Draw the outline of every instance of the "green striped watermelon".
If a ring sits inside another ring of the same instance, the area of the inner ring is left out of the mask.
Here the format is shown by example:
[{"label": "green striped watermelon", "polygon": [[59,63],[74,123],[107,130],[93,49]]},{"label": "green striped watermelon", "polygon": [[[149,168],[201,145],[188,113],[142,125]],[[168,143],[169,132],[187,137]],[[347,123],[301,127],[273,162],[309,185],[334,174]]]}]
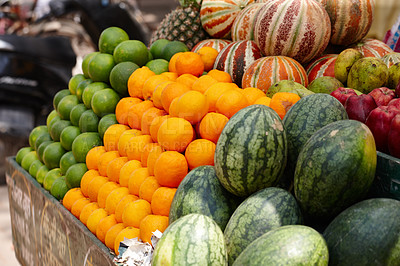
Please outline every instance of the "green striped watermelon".
[{"label": "green striped watermelon", "polygon": [[400,201],[392,199],[376,198],[362,201],[348,208],[341,213],[328,225],[323,234],[328,246],[330,255],[330,265],[400,265]]},{"label": "green striped watermelon", "polygon": [[211,265],[220,266],[227,265],[227,253],[223,234],[219,226],[210,217],[200,214],[190,214],[180,218],[173,223],[164,231],[163,235],[158,242],[155,248],[152,260],[152,266],[167,266],[172,265],[176,266],[183,265]]},{"label": "green striped watermelon", "polygon": [[170,207],[169,220],[170,224],[181,217],[191,213],[199,213],[210,217],[224,230],[227,223],[232,214],[238,205],[239,201],[235,196],[226,191],[224,187],[220,183],[216,175],[214,167],[208,165],[206,166],[200,166],[195,168],[187,174],[178,187]]},{"label": "green striped watermelon", "polygon": [[295,170],[294,181],[294,193],[305,215],[314,220],[320,218],[323,220],[330,219],[349,206],[362,199],[368,191],[374,179],[377,159],[376,148],[374,138],[371,132],[365,124],[355,120],[341,120],[329,124],[315,132],[311,137],[304,145],[299,154]]},{"label": "green striped watermelon", "polygon": [[316,231],[313,228],[301,225],[287,225],[271,230],[255,240],[243,251],[233,264],[235,266],[245,266],[274,265],[314,265],[323,266],[328,265],[329,257],[328,248],[323,237]]},{"label": "green striped watermelon", "polygon": [[247,196],[266,187],[275,185],[281,177],[286,164],[287,156],[287,146],[286,135],[280,117],[269,107],[262,105],[251,105],[237,112],[226,124],[218,140],[215,151],[214,162],[217,176],[222,185],[231,193],[240,197]]},{"label": "green striped watermelon", "polygon": [[230,266],[243,250],[253,241],[265,233],[275,228],[286,225],[298,224],[302,224],[302,217],[300,209],[294,197],[287,191],[283,189],[274,187],[270,187],[259,191],[248,197],[235,211],[229,221],[224,232],[225,239],[227,244],[228,256]]}]

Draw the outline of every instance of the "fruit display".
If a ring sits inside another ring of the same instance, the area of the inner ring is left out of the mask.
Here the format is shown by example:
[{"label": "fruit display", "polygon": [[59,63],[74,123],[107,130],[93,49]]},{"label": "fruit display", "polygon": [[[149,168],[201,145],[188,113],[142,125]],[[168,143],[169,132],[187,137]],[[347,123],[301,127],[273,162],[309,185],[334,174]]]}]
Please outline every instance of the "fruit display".
[{"label": "fruit display", "polygon": [[[82,72],[71,77],[68,88],[61,89],[53,98],[54,110],[48,114],[46,124],[35,127],[29,135],[29,146],[19,150],[14,160],[46,190],[47,190],[115,256],[120,259],[128,238],[151,247],[152,252],[145,259],[153,265],[298,265],[336,265],[349,262],[357,264],[360,257],[365,265],[373,261],[379,264],[397,265],[399,250],[398,244],[398,199],[370,199],[377,167],[377,151],[400,158],[400,66],[399,57],[382,41],[366,38],[373,16],[374,1],[363,0],[353,1],[351,10],[347,1],[292,0],[236,1],[221,0],[181,1],[179,7],[169,13],[154,34],[149,44],[130,39],[123,29],[115,27],[107,28],[101,33],[97,51],[85,56],[82,63]],[[158,231],[163,234],[154,242]]]}]

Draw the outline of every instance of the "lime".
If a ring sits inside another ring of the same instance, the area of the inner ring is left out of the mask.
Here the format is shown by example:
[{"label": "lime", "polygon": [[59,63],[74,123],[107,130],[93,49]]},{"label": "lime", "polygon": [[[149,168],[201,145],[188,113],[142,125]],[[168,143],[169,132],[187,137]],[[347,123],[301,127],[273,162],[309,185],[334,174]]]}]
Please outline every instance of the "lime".
[{"label": "lime", "polygon": [[35,150],[37,151],[39,147],[43,142],[47,141],[51,141],[52,139],[49,133],[47,132],[46,132],[42,134],[36,139],[35,143],[34,147],[35,145]]},{"label": "lime", "polygon": [[162,52],[164,48],[170,41],[166,39],[158,39],[152,43],[150,47],[150,51],[154,59],[157,59],[162,58]]},{"label": "lime", "polygon": [[136,64],[132,62],[121,62],[116,65],[111,71],[110,76],[110,83],[112,88],[123,97],[128,96],[129,96],[128,92],[127,83],[129,78],[134,71],[140,67]]},{"label": "lime", "polygon": [[36,175],[36,179],[39,184],[43,184],[43,181],[46,175],[49,171],[49,170],[46,165],[41,166],[38,170]]},{"label": "lime", "polygon": [[107,88],[109,89],[104,89],[97,92],[93,95],[91,105],[92,109],[97,116],[102,117],[107,114],[114,113],[115,111],[116,106],[118,103],[120,99],[119,95],[112,89]]},{"label": "lime", "polygon": [[164,72],[168,72],[169,68],[168,70],[169,63],[167,60],[163,59],[156,59],[149,61],[146,65],[147,67],[157,75],[158,75]]},{"label": "lime", "polygon": [[117,124],[118,122],[116,119],[116,118],[115,114],[110,114],[103,116],[100,120],[98,126],[98,132],[101,138],[103,138],[105,132],[108,128],[110,126],[114,124]]},{"label": "lime", "polygon": [[100,53],[101,52],[93,52],[89,54],[88,54],[83,58],[82,65],[82,71],[84,75],[85,78],[89,78],[89,73],[88,68],[90,60],[96,55]]},{"label": "lime", "polygon": [[79,128],[81,132],[97,132],[98,130],[99,117],[92,111],[94,110],[89,109],[82,114],[79,121]]},{"label": "lime", "polygon": [[78,97],[75,95],[67,95],[60,101],[57,107],[58,115],[59,113],[60,118],[65,120],[69,120],[70,116],[70,113],[73,107],[80,103],[79,102]]},{"label": "lime", "polygon": [[83,104],[84,104],[86,108],[90,109],[91,107],[91,100],[94,93],[105,88],[108,88],[109,86],[109,85],[103,82],[93,82],[86,87],[83,92],[82,97]]},{"label": "lime", "polygon": [[23,147],[19,149],[16,155],[16,158],[15,159],[17,163],[21,165],[22,160],[25,155],[34,150],[33,149],[33,148],[29,146],[30,147]]},{"label": "lime", "polygon": [[29,168],[29,173],[32,177],[36,178],[37,172],[40,167],[44,165],[40,160],[36,160],[32,162]]},{"label": "lime", "polygon": [[148,56],[148,50],[145,44],[142,42],[138,40],[128,40],[120,43],[115,49],[113,54],[115,63],[119,63],[123,62],[128,61],[132,62],[136,64],[140,67],[146,64],[149,59]]},{"label": "lime", "polygon": [[78,163],[71,166],[70,166],[65,175],[66,177],[66,182],[69,189],[77,187],[80,187],[80,183],[83,175],[87,172],[88,169],[85,163]]},{"label": "lime", "polygon": [[102,140],[97,132],[86,132],[85,133],[81,133],[78,137],[77,136],[72,144],[72,151],[77,162],[85,163],[86,159],[86,155],[89,151],[91,149],[96,146],[100,146],[103,145]]},{"label": "lime", "polygon": [[45,148],[50,144],[55,142],[51,140],[47,140],[49,141],[45,141],[38,146],[37,153],[38,157],[41,162],[43,162],[43,155]]},{"label": "lime", "polygon": [[178,41],[172,41],[167,44],[164,47],[161,53],[161,58],[166,60],[169,61],[173,55],[179,52],[185,52],[189,51],[189,50],[185,43]]},{"label": "lime", "polygon": [[61,157],[60,162],[60,168],[63,175],[65,175],[65,174],[69,167],[77,163],[77,162],[72,152],[73,151],[68,151],[70,152],[67,152]]},{"label": "lime", "polygon": [[87,78],[82,74],[77,74],[73,76],[69,79],[68,88],[71,94],[76,94],[76,90],[79,83]]},{"label": "lime", "polygon": [[90,60],[88,68],[89,73],[89,77],[94,81],[107,82],[109,82],[109,76],[111,71],[115,64],[113,56],[109,54],[105,53],[100,53],[98,54],[97,54]]},{"label": "lime", "polygon": [[94,82],[90,79],[86,79],[79,83],[77,89],[76,94],[80,103],[81,102],[84,100],[82,100],[82,96],[83,92],[88,85]]},{"label": "lime", "polygon": [[60,141],[60,136],[63,129],[67,127],[72,125],[70,121],[68,120],[60,120],[51,124],[50,133],[51,136],[54,141]]},{"label": "lime", "polygon": [[150,61],[154,59],[154,58],[151,52],[150,51],[149,49],[148,51],[148,61]]},{"label": "lime", "polygon": [[46,120],[46,124],[48,128],[48,129],[50,133],[51,126],[56,122],[62,119],[60,117],[57,112],[55,116],[50,119],[48,119]]},{"label": "lime", "polygon": [[61,100],[62,99],[66,96],[71,95],[70,91],[68,89],[64,89],[59,91],[54,95],[53,100],[53,107],[55,110],[59,110],[57,108],[59,103]]},{"label": "lime", "polygon": [[43,153],[43,160],[45,165],[50,169],[58,168],[59,166],[60,161],[61,157],[65,154],[66,150],[62,147],[60,142],[53,142],[55,143],[50,143],[45,149]]},{"label": "lime", "polygon": [[70,121],[72,125],[77,126],[79,125],[79,121],[81,114],[87,110],[87,109],[83,103],[80,103],[73,108],[70,113]]},{"label": "lime", "polygon": [[38,137],[43,134],[47,132],[48,134],[48,130],[46,125],[41,125],[32,129],[29,136],[29,144],[33,149],[35,146],[35,142]]},{"label": "lime", "polygon": [[65,195],[68,191],[69,190],[66,183],[66,179],[65,176],[61,176],[61,177],[56,179],[53,183],[50,190],[51,195],[55,197],[56,199],[61,200],[63,199]]},{"label": "lime", "polygon": [[107,53],[112,55],[116,46],[120,43],[124,41],[129,40],[129,37],[127,33],[122,29],[118,27],[109,27],[102,31],[101,35],[100,35],[98,43],[99,51],[102,53]]},{"label": "lime", "polygon": [[56,110],[55,109],[51,111],[47,116],[46,121],[46,125],[48,125],[53,119],[54,118],[58,116],[59,116]]},{"label": "lime", "polygon": [[63,129],[60,135],[60,142],[62,146],[65,150],[69,151],[72,149],[72,145],[73,141],[81,132],[77,126],[71,126],[68,126]]},{"label": "lime", "polygon": [[51,169],[46,175],[43,181],[43,188],[49,191],[55,180],[61,177],[62,175],[60,168],[53,168],[55,169]]},{"label": "lime", "polygon": [[30,166],[34,161],[39,159],[37,155],[36,151],[30,151],[24,156],[21,162],[21,166],[24,170],[28,171]]}]

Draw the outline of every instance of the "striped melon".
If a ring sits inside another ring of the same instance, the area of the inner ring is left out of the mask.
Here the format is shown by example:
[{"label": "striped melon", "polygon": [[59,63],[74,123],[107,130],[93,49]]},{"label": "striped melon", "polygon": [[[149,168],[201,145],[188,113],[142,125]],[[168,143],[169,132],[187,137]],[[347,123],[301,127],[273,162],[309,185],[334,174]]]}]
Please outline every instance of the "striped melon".
[{"label": "striped melon", "polygon": [[387,66],[389,68],[393,65],[397,63],[400,63],[400,53],[396,52],[392,52],[385,55],[381,58],[382,60]]},{"label": "striped melon", "polygon": [[317,78],[324,76],[336,77],[335,76],[334,71],[334,67],[338,54],[327,54],[318,57],[312,60],[305,68],[306,72],[307,72],[308,82],[311,82],[310,83]]},{"label": "striped melon", "polygon": [[231,37],[231,28],[234,21],[239,12],[249,4],[255,1],[253,0],[203,0],[200,11],[200,17],[202,25],[205,30],[208,34],[214,38],[222,38],[222,39]]},{"label": "striped melon", "polygon": [[231,38],[233,41],[248,40],[254,40],[254,23],[256,16],[257,11],[263,6],[264,6],[264,3],[252,3],[240,11],[233,23],[231,31]]},{"label": "striped melon", "polygon": [[197,43],[192,49],[191,51],[193,52],[197,52],[200,48],[205,47],[210,47],[215,49],[219,52],[226,46],[232,42],[230,40],[218,39],[207,39]]},{"label": "striped melon", "polygon": [[375,7],[375,0],[354,0],[350,1],[334,0],[317,0],[323,5],[329,16],[331,21],[331,37],[330,42],[335,45],[344,45],[346,46],[359,41],[366,36],[372,24]]},{"label": "striped melon", "polygon": [[266,3],[257,13],[254,28],[254,39],[264,55],[284,55],[292,58],[301,63],[305,63],[320,55],[325,49],[329,43],[331,32],[331,25],[329,17],[327,13],[320,3],[314,0],[274,0]]},{"label": "striped melon", "polygon": [[263,57],[255,61],[248,67],[243,75],[242,82],[242,88],[251,87],[256,87],[266,92],[275,83],[281,80],[291,80],[301,84],[305,87],[309,86],[308,85],[308,81],[307,74],[305,70],[301,64],[295,60],[289,57],[283,56],[266,56],[268,57]]},{"label": "striped melon", "polygon": [[392,53],[393,51],[388,45],[381,41],[376,39],[368,38],[362,40],[355,44],[350,47],[354,48],[362,53],[364,57],[375,57],[380,58],[389,53]]},{"label": "striped melon", "polygon": [[280,118],[275,111],[268,107],[263,105],[251,105],[237,112],[226,124],[217,142],[214,159],[215,167],[217,176],[222,185],[231,193],[240,197],[247,196],[259,190],[276,184],[282,175],[286,164],[287,146],[286,135]]}]

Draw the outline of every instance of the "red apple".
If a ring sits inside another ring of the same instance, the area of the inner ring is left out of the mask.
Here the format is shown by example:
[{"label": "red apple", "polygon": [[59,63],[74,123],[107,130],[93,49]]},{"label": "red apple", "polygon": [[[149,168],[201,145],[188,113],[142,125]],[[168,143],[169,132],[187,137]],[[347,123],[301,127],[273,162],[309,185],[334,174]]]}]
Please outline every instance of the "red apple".
[{"label": "red apple", "polygon": [[395,89],[395,95],[398,97],[400,97],[400,78],[399,81]]},{"label": "red apple", "polygon": [[355,91],[353,89],[349,88],[340,87],[338,88],[329,94],[334,97],[342,103],[342,105],[344,105],[348,97],[349,97],[352,95],[357,95]]},{"label": "red apple", "polygon": [[374,99],[378,107],[379,106],[386,106],[394,97],[395,99],[395,95],[394,91],[386,87],[379,87],[381,88],[376,88],[371,91],[372,92],[367,93],[372,96]]},{"label": "red apple", "polygon": [[387,106],[379,106],[370,112],[365,122],[365,123],[370,129],[374,137],[377,149],[382,152],[388,153],[388,135],[392,119],[397,115],[395,114],[400,114],[400,111],[394,108],[390,108]]},{"label": "red apple", "polygon": [[393,99],[389,102],[387,106],[393,106],[400,110],[400,98],[395,98]]},{"label": "red apple", "polygon": [[377,106],[374,99],[371,95],[365,94],[363,94],[359,95],[350,95],[346,101],[344,106],[347,112],[349,119],[357,120],[364,123],[370,112],[377,107]]},{"label": "red apple", "polygon": [[400,114],[397,114],[392,120],[390,125],[390,129],[388,135],[388,147],[390,155],[391,155],[395,157],[400,158]]}]

